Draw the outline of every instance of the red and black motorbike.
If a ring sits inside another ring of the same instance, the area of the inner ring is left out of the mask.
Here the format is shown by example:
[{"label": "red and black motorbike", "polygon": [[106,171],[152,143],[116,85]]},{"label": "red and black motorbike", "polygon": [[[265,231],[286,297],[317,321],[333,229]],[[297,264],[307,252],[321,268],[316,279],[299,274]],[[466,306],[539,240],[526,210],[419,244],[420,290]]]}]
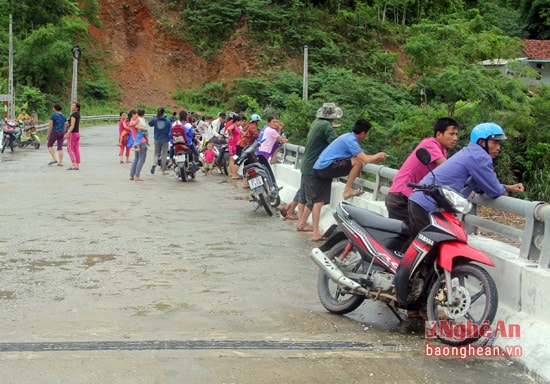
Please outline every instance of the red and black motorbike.
[{"label": "red and black motorbike", "polygon": [[[479,264],[494,266],[490,258],[480,251],[468,245],[466,232],[456,213],[468,213],[472,204],[458,192],[448,187],[429,185],[409,184],[413,187],[431,197],[436,203],[438,211],[430,213],[430,224],[418,233],[411,241],[408,224],[394,219],[390,219],[343,201],[339,205],[334,214],[337,223],[328,230],[329,238],[321,247],[312,249],[311,257],[320,268],[318,279],[318,295],[323,306],[331,313],[344,314],[356,310],[366,298],[384,301],[400,321],[404,310],[414,311],[427,317],[429,330],[444,343],[454,345],[470,344],[483,336],[482,327],[490,326],[496,314],[498,302],[496,285],[490,275]],[[427,165],[431,162],[427,150],[419,149],[416,154],[422,163]]]}]

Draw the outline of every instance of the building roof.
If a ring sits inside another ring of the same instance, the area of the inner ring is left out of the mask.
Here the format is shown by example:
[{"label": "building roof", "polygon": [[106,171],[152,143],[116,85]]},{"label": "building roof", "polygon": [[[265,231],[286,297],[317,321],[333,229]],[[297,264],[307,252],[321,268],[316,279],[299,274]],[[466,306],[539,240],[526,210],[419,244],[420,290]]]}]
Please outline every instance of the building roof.
[{"label": "building roof", "polygon": [[520,41],[526,46],[523,51],[529,60],[550,60],[550,40],[541,40],[527,39]]}]

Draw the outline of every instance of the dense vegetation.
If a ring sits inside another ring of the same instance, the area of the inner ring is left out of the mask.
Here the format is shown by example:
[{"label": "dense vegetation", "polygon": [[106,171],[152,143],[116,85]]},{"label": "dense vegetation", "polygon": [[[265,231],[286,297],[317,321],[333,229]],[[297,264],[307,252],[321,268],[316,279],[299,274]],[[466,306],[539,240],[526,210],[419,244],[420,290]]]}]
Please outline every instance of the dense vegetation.
[{"label": "dense vegetation", "polygon": [[[550,201],[550,172],[544,168],[550,161],[550,90],[545,85],[529,89],[521,77],[538,75],[517,64],[514,77],[479,65],[482,60],[498,58],[514,58],[522,56],[520,38],[550,39],[549,0],[324,0],[145,0],[169,33],[191,42],[198,54],[211,57],[219,53],[220,47],[237,33],[244,38],[262,76],[236,79],[230,83],[206,83],[199,89],[176,89],[172,97],[194,109],[213,112],[222,109],[280,115],[291,142],[303,143],[316,109],[325,101],[334,101],[344,109],[341,131],[347,131],[355,119],[361,116],[373,121],[375,128],[364,147],[369,151],[384,150],[391,155],[389,165],[397,168],[419,139],[431,135],[432,122],[438,117],[451,115],[463,124],[461,146],[467,143],[467,134],[474,125],[483,121],[494,121],[502,125],[510,138],[496,165],[500,178],[507,183],[518,179],[527,185],[525,198]],[[13,14],[15,57],[15,80],[18,105],[26,105],[39,112],[47,111],[51,102],[67,92],[71,76],[71,62],[65,59],[74,42],[84,45],[93,45],[87,34],[88,23],[97,24],[97,1],[44,0],[1,1],[0,27],[7,32],[8,14]],[[83,95],[87,105],[103,106],[112,105],[117,96],[107,75],[100,72],[99,57],[83,57]],[[287,70],[286,64],[289,57],[302,58],[304,45],[309,46],[309,101],[302,100],[302,74]],[[7,34],[3,33],[0,42],[0,93],[7,93]]]}]

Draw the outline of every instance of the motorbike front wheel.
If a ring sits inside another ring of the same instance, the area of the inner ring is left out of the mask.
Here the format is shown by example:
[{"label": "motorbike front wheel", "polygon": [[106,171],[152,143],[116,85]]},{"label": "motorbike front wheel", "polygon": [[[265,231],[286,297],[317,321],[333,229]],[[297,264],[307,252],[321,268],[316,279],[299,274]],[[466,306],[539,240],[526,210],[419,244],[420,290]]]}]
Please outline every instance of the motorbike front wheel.
[{"label": "motorbike front wheel", "polygon": [[429,292],[427,304],[427,316],[433,327],[432,331],[440,341],[446,344],[459,345],[469,344],[479,339],[483,334],[479,331],[483,324],[490,325],[496,314],[498,303],[498,295],[496,286],[490,275],[480,266],[473,264],[464,264],[454,267],[451,273],[451,284],[454,300],[452,305],[447,304],[447,288],[445,282],[445,277],[443,273],[435,280]]},{"label": "motorbike front wheel", "polygon": [[[318,277],[317,288],[319,298],[322,304],[329,312],[342,315],[351,312],[360,306],[366,297],[349,293],[349,289],[339,285],[334,282],[320,269]],[[348,240],[342,240],[336,244],[328,251],[327,256],[333,262],[340,256],[349,242]],[[338,265],[345,275],[348,272],[355,272],[361,267],[362,261],[360,262],[351,264],[347,267],[338,262]],[[353,249],[351,252],[355,252]]]},{"label": "motorbike front wheel", "polygon": [[38,138],[38,137],[33,135],[32,138],[32,144],[35,149],[39,149],[40,147],[40,142]]},{"label": "motorbike front wheel", "polygon": [[7,136],[5,135],[3,135],[2,140],[2,144],[1,146],[0,153],[4,153],[4,151],[6,147],[8,140]]}]

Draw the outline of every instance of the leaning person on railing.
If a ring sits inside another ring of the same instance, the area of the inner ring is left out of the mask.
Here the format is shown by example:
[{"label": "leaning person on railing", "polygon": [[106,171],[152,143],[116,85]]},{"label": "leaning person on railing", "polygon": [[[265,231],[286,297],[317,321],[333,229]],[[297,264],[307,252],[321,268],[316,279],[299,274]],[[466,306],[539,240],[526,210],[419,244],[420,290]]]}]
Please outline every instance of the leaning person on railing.
[{"label": "leaning person on railing", "polygon": [[[448,186],[460,192],[466,197],[470,196],[473,192],[482,193],[493,199],[509,192],[524,192],[524,187],[522,183],[507,185],[500,183],[494,170],[493,162],[500,150],[502,141],[507,139],[501,127],[494,123],[482,123],[474,127],[470,135],[470,143],[422,179],[419,184],[433,184],[435,179],[435,184],[439,186]],[[414,190],[410,197],[408,206],[411,237],[415,235],[430,223],[429,213],[436,209],[434,201],[426,196],[423,192]]]},{"label": "leaning person on railing", "polygon": [[332,179],[347,176],[347,180],[343,192],[343,199],[349,199],[362,194],[363,190],[353,190],[352,188],[355,180],[359,175],[364,164],[371,163],[378,163],[387,158],[386,152],[379,152],[373,155],[368,155],[364,153],[359,143],[366,139],[371,128],[371,123],[364,119],[360,119],[355,122],[352,132],[341,135],[327,146],[313,166],[314,186],[314,191],[312,216],[313,228],[312,240],[317,241],[324,240],[319,231],[320,212],[323,205],[330,203]]},{"label": "leaning person on railing", "polygon": [[[390,218],[397,219],[405,222],[409,222],[408,207],[408,199],[411,194],[413,189],[407,185],[408,182],[417,183],[429,172],[429,169],[434,169],[441,164],[447,159],[447,149],[452,148],[456,145],[457,141],[459,127],[459,123],[450,118],[439,118],[434,125],[434,132],[433,137],[427,138],[421,141],[412,153],[407,158],[393,179],[392,185],[385,199],[385,204]],[[420,148],[425,148],[431,154],[431,161],[429,168],[423,165],[416,156],[416,151]]]}]

